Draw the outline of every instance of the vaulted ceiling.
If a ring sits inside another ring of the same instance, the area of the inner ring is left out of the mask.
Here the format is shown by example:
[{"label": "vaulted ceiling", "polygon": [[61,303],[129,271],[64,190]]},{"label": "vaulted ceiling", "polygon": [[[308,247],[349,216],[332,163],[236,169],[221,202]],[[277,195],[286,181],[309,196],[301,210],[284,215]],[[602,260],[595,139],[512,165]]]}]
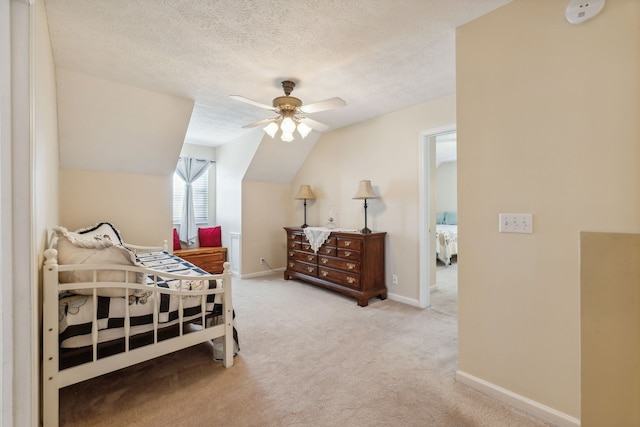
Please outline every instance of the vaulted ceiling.
[{"label": "vaulted ceiling", "polygon": [[54,58],[56,67],[139,88],[194,100],[195,104],[186,136],[188,142],[217,146],[249,133],[242,125],[273,116],[272,112],[231,99],[228,95],[242,95],[264,104],[282,95],[281,80],[289,79],[298,83],[293,94],[307,104],[336,96],[346,100],[347,106],[337,110],[315,113],[311,117],[335,129],[447,95],[455,93],[455,28],[510,2],[511,0],[281,0],[246,1],[230,0],[111,0],[107,1],[45,0]]}]

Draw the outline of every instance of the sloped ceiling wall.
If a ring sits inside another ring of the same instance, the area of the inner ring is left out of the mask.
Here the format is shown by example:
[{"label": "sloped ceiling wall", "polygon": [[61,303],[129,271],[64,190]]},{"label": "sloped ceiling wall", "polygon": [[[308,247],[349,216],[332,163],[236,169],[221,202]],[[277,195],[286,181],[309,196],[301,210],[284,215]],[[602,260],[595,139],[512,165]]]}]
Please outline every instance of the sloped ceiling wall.
[{"label": "sloped ceiling wall", "polygon": [[313,147],[320,137],[319,133],[313,132],[303,139],[297,137],[293,142],[286,142],[282,141],[278,138],[272,138],[265,134],[260,127],[250,136],[262,139],[253,157],[244,178],[245,180],[256,181],[284,183],[291,182]]},{"label": "sloped ceiling wall", "polygon": [[123,172],[140,174],[169,175],[174,171],[189,123],[194,104],[192,100],[137,88],[57,68],[58,113],[60,150],[60,168],[67,169]]},{"label": "sloped ceiling wall", "polygon": [[[57,69],[57,78],[61,169],[104,171],[157,175],[169,175],[173,173],[182,148],[194,105],[192,100],[129,86],[62,69]],[[299,138],[290,143],[268,137],[259,127],[246,137],[260,142],[257,150],[250,161],[244,179],[271,182],[290,182],[321,134],[313,132],[303,140]]]}]

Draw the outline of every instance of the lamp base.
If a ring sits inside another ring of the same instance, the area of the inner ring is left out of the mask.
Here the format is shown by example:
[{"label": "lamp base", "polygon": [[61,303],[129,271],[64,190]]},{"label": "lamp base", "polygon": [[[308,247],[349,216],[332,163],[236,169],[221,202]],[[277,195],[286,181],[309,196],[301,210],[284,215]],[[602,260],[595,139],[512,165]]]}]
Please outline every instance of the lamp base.
[{"label": "lamp base", "polygon": [[305,224],[302,225],[301,228],[305,228],[309,226],[305,223]]},{"label": "lamp base", "polygon": [[372,231],[366,227],[359,231],[363,234],[365,234],[372,233]]}]

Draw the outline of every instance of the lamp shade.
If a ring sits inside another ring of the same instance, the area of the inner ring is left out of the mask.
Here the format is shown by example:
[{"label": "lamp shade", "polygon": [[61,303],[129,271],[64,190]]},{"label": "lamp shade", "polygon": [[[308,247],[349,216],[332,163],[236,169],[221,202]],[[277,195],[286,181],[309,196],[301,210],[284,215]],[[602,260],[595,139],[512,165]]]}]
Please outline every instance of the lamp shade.
[{"label": "lamp shade", "polygon": [[357,192],[353,198],[354,199],[369,199],[380,198],[375,193],[371,185],[371,180],[362,180],[359,184]]},{"label": "lamp shade", "polygon": [[307,199],[311,200],[315,200],[315,196],[311,189],[312,188],[308,185],[301,185],[300,189],[295,197],[295,199],[302,200],[302,199],[307,200]]}]

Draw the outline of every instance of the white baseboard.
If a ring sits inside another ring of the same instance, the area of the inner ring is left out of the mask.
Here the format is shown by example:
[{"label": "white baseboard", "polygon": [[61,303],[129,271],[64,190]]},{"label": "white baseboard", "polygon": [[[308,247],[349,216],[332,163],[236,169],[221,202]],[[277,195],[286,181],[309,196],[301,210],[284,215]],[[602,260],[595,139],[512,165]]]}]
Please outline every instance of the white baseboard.
[{"label": "white baseboard", "polygon": [[395,294],[389,293],[388,292],[387,297],[391,300],[403,303],[409,305],[414,306],[419,308],[420,306],[419,302],[418,300],[409,298]]},{"label": "white baseboard", "polygon": [[559,427],[580,427],[580,420],[537,402],[515,393],[489,382],[460,370],[456,371],[456,380],[496,399],[513,407],[523,411],[543,421]]},{"label": "white baseboard", "polygon": [[276,268],[276,269],[259,272],[240,275],[236,276],[240,278],[241,279],[249,279],[266,276],[270,275],[275,272],[284,272],[285,268],[281,268]]}]

